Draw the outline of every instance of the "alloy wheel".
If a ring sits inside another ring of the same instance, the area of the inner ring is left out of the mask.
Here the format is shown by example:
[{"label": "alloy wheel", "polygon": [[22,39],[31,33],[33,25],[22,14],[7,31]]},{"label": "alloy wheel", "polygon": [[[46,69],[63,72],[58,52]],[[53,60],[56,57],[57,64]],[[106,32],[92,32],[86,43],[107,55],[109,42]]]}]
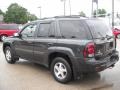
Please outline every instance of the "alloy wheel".
[{"label": "alloy wheel", "polygon": [[4,55],[6,55],[6,59],[9,61],[11,61],[11,54],[10,50],[6,50],[6,54]]},{"label": "alloy wheel", "polygon": [[55,76],[59,79],[63,79],[66,78],[67,74],[67,71],[66,67],[63,63],[59,62],[55,64],[54,69]]}]

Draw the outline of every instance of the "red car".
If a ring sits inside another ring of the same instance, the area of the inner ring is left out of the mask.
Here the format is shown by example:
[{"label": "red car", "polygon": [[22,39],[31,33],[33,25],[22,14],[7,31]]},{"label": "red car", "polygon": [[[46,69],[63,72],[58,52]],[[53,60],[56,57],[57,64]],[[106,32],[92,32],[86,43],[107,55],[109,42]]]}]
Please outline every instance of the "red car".
[{"label": "red car", "polygon": [[14,33],[18,32],[19,29],[17,24],[0,24],[0,38],[2,42],[6,37],[11,36],[13,36]]},{"label": "red car", "polygon": [[114,30],[113,28],[113,34],[114,34],[116,38],[120,38],[120,29],[115,28]]}]

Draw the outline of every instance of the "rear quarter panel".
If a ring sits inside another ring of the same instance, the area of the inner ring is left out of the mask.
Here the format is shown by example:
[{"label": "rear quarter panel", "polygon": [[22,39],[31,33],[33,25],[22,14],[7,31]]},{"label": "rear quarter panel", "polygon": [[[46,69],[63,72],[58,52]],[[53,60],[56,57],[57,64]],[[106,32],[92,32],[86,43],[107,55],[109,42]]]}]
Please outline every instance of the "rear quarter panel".
[{"label": "rear quarter panel", "polygon": [[[92,40],[86,40],[72,39],[58,39],[56,47],[57,45],[57,47],[61,47],[68,48],[66,49],[62,50],[64,51],[67,50],[68,49],[69,49],[69,50],[71,54],[72,55],[69,56],[74,55],[74,57],[78,57],[83,59],[83,51],[87,43],[92,42]],[[71,53],[71,52],[72,52],[73,53]]]}]

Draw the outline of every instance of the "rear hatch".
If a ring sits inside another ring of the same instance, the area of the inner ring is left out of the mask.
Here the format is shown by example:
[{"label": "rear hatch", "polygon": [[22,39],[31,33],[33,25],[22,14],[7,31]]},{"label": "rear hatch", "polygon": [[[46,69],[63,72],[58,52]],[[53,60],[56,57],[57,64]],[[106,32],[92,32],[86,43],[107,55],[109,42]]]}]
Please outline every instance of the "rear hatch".
[{"label": "rear hatch", "polygon": [[98,61],[99,60],[108,56],[109,54],[110,56],[115,49],[115,41],[112,31],[109,27],[110,26],[108,26],[101,20],[88,20],[86,21],[90,29],[90,31],[92,35],[95,45],[95,57]]}]

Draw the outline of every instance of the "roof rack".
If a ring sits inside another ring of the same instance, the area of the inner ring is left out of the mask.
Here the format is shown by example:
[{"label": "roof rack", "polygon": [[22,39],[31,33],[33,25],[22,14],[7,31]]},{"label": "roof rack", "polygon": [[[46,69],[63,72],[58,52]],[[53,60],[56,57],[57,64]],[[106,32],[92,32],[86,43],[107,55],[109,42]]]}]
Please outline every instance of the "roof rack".
[{"label": "roof rack", "polygon": [[49,19],[51,18],[45,18],[47,17],[43,18],[38,19],[40,20]]},{"label": "roof rack", "polygon": [[83,17],[79,15],[70,15],[66,16],[60,16],[48,17],[42,18],[38,20],[42,20],[54,18],[89,18],[87,17]]},{"label": "roof rack", "polygon": [[56,16],[53,18],[86,18],[88,17],[83,17],[79,15],[70,15],[68,16]]}]

